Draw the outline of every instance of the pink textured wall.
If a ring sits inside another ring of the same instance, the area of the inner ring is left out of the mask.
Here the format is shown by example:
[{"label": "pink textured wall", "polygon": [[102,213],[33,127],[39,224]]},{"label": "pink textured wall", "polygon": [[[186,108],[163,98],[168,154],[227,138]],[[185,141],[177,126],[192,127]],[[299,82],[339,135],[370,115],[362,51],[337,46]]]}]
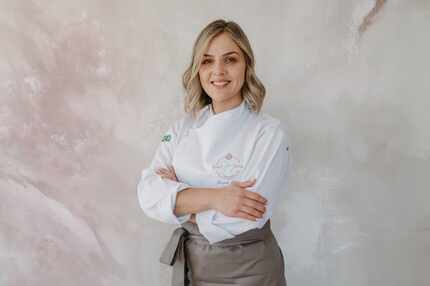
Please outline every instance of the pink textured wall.
[{"label": "pink textured wall", "polygon": [[171,268],[159,263],[158,258],[174,227],[146,218],[137,203],[136,186],[141,169],[148,164],[167,127],[182,114],[181,75],[190,58],[193,41],[202,27],[215,18],[222,17],[237,21],[247,33],[253,45],[257,61],[257,72],[269,91],[263,110],[280,119],[289,133],[291,161],[288,193],[283,194],[273,218],[273,229],[285,254],[288,284],[314,286],[412,285],[419,286],[430,285],[427,272],[430,248],[428,173],[430,153],[430,96],[429,50],[430,2],[425,0],[289,1],[179,1],[117,1],[95,0],[60,1],[0,0],[0,286],[45,285],[169,285]]},{"label": "pink textured wall", "polygon": [[[146,40],[141,36],[146,31],[133,21],[139,18],[139,14],[134,15],[135,19],[118,14],[115,7],[104,6],[103,2],[84,3],[20,1],[2,1],[0,11],[0,235],[0,285],[137,285],[151,280],[142,270],[149,251],[144,250],[144,218],[137,205],[135,186],[140,169],[146,164],[151,152],[143,153],[144,143],[152,148],[158,140],[157,134],[169,121],[162,115],[143,111],[154,104],[157,99],[153,97],[145,101],[143,96],[145,69],[155,65],[150,56],[143,62]],[[130,8],[122,7],[124,13],[132,12]],[[156,136],[144,137],[151,130]]]}]

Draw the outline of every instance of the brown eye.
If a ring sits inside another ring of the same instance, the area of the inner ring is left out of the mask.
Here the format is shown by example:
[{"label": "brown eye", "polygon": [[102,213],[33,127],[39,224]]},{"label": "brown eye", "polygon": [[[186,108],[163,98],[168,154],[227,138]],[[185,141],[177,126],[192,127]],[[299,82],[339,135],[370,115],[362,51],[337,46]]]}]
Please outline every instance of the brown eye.
[{"label": "brown eye", "polygon": [[232,57],[228,57],[227,59],[226,57],[226,62],[228,63],[237,61],[236,60],[236,59]]},{"label": "brown eye", "polygon": [[207,60],[203,60],[202,63],[203,65],[207,64],[210,60],[206,59]]}]

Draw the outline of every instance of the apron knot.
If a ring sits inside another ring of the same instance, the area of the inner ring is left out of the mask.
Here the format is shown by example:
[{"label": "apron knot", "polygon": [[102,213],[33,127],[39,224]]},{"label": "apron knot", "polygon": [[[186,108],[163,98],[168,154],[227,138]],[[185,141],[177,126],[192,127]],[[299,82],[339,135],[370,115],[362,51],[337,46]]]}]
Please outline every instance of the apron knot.
[{"label": "apron knot", "polygon": [[188,237],[188,231],[182,227],[178,227],[173,233],[160,258],[160,262],[167,265],[173,266],[172,281],[172,286],[189,286],[189,281],[187,275],[187,264],[185,250],[185,243]]}]

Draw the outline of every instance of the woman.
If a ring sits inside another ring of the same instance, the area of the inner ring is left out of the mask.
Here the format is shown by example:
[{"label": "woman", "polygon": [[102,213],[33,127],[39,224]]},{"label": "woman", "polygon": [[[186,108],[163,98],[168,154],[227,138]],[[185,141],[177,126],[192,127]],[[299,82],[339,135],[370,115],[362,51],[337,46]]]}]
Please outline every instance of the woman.
[{"label": "woman", "polygon": [[270,218],[279,194],[286,189],[288,154],[287,134],[281,129],[279,120],[260,112],[265,94],[265,88],[254,73],[255,61],[249,41],[240,26],[232,21],[217,20],[204,27],[194,45],[191,64],[183,75],[183,84],[186,91],[185,108],[187,115],[174,123],[164,135],[149,167],[143,170],[138,186],[139,205],[148,216],[163,222],[181,225],[175,230],[159,261],[173,266],[172,285],[191,285],[195,286],[218,285],[256,285],[279,286],[286,285],[283,255],[270,228]]}]

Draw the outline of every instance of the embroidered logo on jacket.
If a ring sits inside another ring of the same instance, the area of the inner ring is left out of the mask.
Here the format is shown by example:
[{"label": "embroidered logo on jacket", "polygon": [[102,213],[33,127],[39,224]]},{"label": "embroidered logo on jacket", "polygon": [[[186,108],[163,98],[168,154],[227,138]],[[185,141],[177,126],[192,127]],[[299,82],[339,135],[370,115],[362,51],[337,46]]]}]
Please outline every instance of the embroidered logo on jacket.
[{"label": "embroidered logo on jacket", "polygon": [[231,178],[239,174],[240,172],[243,168],[243,166],[238,158],[230,153],[228,153],[217,161],[212,167],[215,171],[218,176],[226,179]]}]

